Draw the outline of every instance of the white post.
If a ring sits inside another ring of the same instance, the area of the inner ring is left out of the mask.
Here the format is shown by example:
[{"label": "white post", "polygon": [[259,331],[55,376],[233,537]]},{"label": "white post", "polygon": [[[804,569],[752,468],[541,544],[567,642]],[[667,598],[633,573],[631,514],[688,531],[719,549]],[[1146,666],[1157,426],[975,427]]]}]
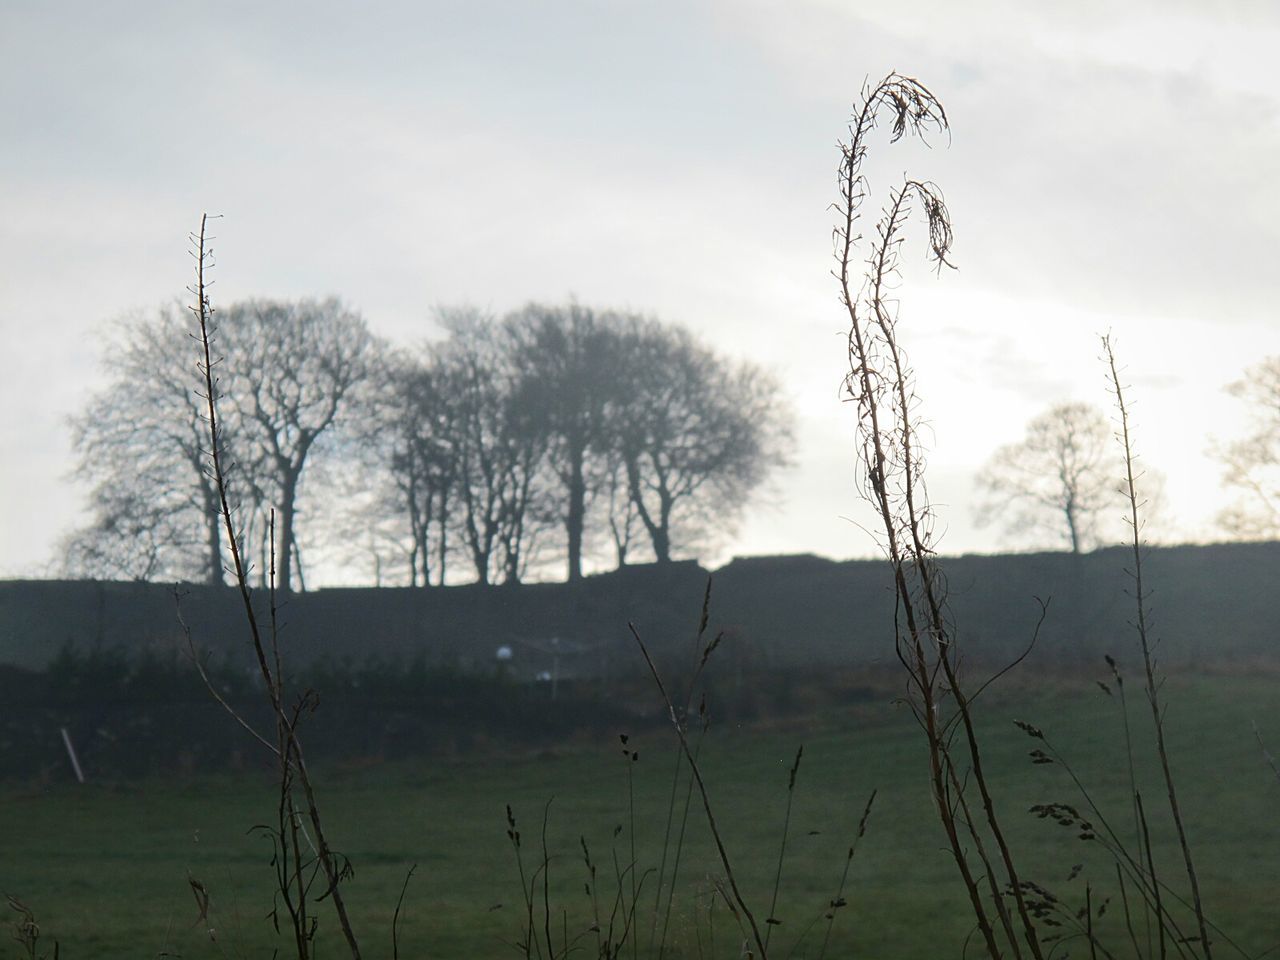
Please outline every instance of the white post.
[{"label": "white post", "polygon": [[60,730],[62,739],[66,748],[73,769],[79,783],[83,784],[85,780],[78,758],[70,737],[68,731],[65,727],[61,727]]}]

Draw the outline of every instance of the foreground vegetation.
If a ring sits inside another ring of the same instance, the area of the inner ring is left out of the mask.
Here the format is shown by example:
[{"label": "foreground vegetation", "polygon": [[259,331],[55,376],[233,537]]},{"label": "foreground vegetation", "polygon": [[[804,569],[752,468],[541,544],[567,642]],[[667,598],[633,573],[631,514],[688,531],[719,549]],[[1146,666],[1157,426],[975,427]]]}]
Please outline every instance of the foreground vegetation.
[{"label": "foreground vegetation", "polygon": [[[505,834],[504,805],[512,805],[535,863],[543,809],[548,800],[553,910],[566,909],[571,930],[587,928],[580,834],[605,872],[612,873],[611,844],[624,866],[631,856],[626,763],[612,734],[584,746],[531,756],[490,755],[451,763],[330,766],[320,771],[332,841],[357,867],[344,892],[372,956],[391,956],[392,915],[409,867],[417,863],[398,922],[400,956],[502,957],[515,955],[523,909],[512,850]],[[886,691],[872,702],[781,727],[713,729],[703,755],[707,780],[741,881],[755,902],[767,904],[776,865],[788,774],[798,744],[804,742],[774,938],[785,957],[833,895],[866,797],[879,790],[868,829],[851,868],[847,908],[837,915],[828,956],[958,957],[973,926],[923,782],[928,773],[914,723]],[[271,931],[272,879],[269,842],[249,829],[273,807],[278,789],[265,770],[259,774],[47,787],[10,785],[4,790],[4,888],[35,910],[47,942],[57,937],[64,957],[260,957],[288,944]],[[1273,672],[1252,670],[1246,675],[1171,679],[1168,727],[1210,918],[1251,956],[1280,945],[1272,894],[1280,885],[1280,786],[1265,762],[1251,725],[1271,744],[1280,742]],[[1010,722],[1016,717],[1036,722],[1076,765],[1102,805],[1123,823],[1129,800],[1118,706],[1089,681],[1033,682],[1035,662],[977,711],[989,745],[989,777],[1031,877],[1072,904],[1083,903],[1085,882],[1114,891],[1113,868],[1092,842],[1025,811],[1034,803],[1079,801],[1059,766],[1029,764],[1027,739]],[[664,822],[671,765],[671,737],[658,730],[633,737],[637,861],[655,864]],[[707,953],[712,880],[722,875],[704,829],[687,846],[672,958]],[[723,956],[739,936],[722,900],[715,900],[711,921]],[[818,956],[825,921],[810,930],[794,956]],[[1156,868],[1177,869],[1177,849],[1156,840]],[[339,947],[336,928],[321,933],[321,956]],[[208,919],[199,920],[202,889],[210,894]],[[1118,902],[1099,923],[1120,923]],[[1135,739],[1150,733],[1135,713]],[[1086,869],[1068,883],[1073,865]]]},{"label": "foreground vegetation", "polygon": [[[1049,607],[1045,600],[1029,645],[987,682],[969,665],[960,680],[965,641],[949,604],[948,576],[938,567],[915,378],[899,340],[895,299],[902,230],[917,204],[927,222],[929,259],[948,267],[952,224],[934,183],[907,179],[888,196],[860,279],[865,143],[882,119],[893,121],[892,140],[950,129],[941,103],[915,79],[893,73],[863,93],[843,144],[834,234],[841,302],[849,317],[847,397],[858,413],[859,481],[882,522],[881,545],[893,576],[897,716],[825,716],[836,725],[807,732],[817,745],[818,789],[793,808],[803,746],[786,762],[799,729],[758,729],[709,738],[705,667],[724,635],[708,635],[709,584],[688,681],[666,679],[636,628],[631,629],[678,743],[671,774],[634,783],[640,756],[654,757],[654,744],[619,734],[624,775],[612,775],[600,743],[584,755],[540,757],[531,769],[460,766],[446,779],[377,770],[326,794],[324,823],[299,728],[319,703],[314,689],[295,696],[281,653],[277,592],[290,592],[291,494],[267,514],[262,563],[269,605],[261,612],[253,601],[243,521],[229,488],[212,305],[207,295],[207,217],[192,237],[203,421],[208,425],[207,468],[274,732],[239,711],[204,665],[190,632],[190,651],[210,694],[275,760],[274,796],[256,781],[249,792],[274,815],[248,829],[254,842],[265,841],[272,888],[244,888],[229,867],[250,853],[228,833],[226,815],[242,810],[235,783],[211,781],[151,812],[170,824],[175,810],[198,816],[181,855],[197,913],[192,933],[174,935],[174,907],[163,895],[145,899],[152,926],[122,934],[129,948],[183,956],[191,935],[219,956],[266,952],[245,920],[260,903],[277,940],[286,927],[299,960],[327,949],[317,905],[326,899],[353,960],[363,956],[355,930],[382,930],[398,960],[404,894],[422,861],[407,852],[416,841],[436,867],[426,901],[446,923],[414,951],[478,954],[475,937],[545,960],[592,952],[604,960],[645,956],[826,956],[835,920],[842,919],[839,952],[928,956],[980,946],[992,960],[1049,960],[1077,948],[1095,959],[1120,949],[1137,957],[1262,955],[1277,947],[1256,924],[1272,881],[1256,851],[1271,849],[1262,784],[1280,773],[1264,748],[1271,731],[1252,726],[1261,752],[1249,772],[1242,709],[1265,715],[1267,682],[1254,674],[1170,689],[1151,620],[1142,533],[1148,492],[1135,452],[1125,388],[1111,338],[1101,337],[1124,469],[1137,666],[1107,657],[1106,715],[1077,688],[1045,684],[1018,690],[1001,679],[1031,653]],[[143,826],[107,822],[86,835],[120,844],[90,877],[129,889],[114,860],[129,860]],[[880,787],[892,809],[880,875],[854,854]],[[483,824],[506,792],[503,824],[519,884],[506,883]],[[12,897],[18,943],[35,960],[39,928],[28,905]],[[351,857],[389,874],[356,891]],[[1145,710],[1130,711],[1122,673],[1133,668]],[[781,829],[766,788],[786,777]],[[554,786],[570,796],[566,821],[552,820]],[[964,892],[940,893],[948,855]],[[1177,790],[1173,769],[1190,762],[1199,775]],[[856,824],[851,797],[875,784]],[[346,853],[330,843],[335,823],[346,827]],[[469,917],[467,942],[451,943],[455,923]],[[836,858],[825,881],[814,851]],[[576,833],[584,872],[569,869]],[[1143,793],[1167,798],[1167,814],[1145,802]],[[1017,774],[1027,759],[1046,780]],[[512,811],[536,809],[532,829]],[[217,803],[205,824],[198,811],[212,797]]]}]

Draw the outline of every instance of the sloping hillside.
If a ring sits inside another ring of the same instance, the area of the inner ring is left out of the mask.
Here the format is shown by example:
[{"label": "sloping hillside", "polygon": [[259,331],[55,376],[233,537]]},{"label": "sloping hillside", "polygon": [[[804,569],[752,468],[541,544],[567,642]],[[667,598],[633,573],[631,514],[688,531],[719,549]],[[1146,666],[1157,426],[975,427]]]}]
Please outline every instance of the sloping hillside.
[{"label": "sloping hillside", "polygon": [[[488,587],[327,589],[293,596],[281,611],[286,656],[297,662],[417,658],[467,669],[489,669],[501,647],[510,648],[512,670],[540,672],[554,660],[564,675],[614,674],[637,666],[629,622],[658,650],[679,651],[695,632],[708,573],[692,561],[661,566],[635,566],[575,583]],[[734,656],[760,667],[884,661],[890,659],[893,603],[886,565],[875,561],[836,562],[811,556],[741,558],[713,573],[711,630],[725,630]],[[1039,615],[1036,596],[1051,601],[1036,657],[1044,662],[1073,663],[1127,650],[1133,607],[1126,568],[1132,556],[1117,547],[1078,557],[1059,553],[945,558],[952,610],[967,656],[976,661],[1006,658],[1027,643]],[[1146,557],[1156,629],[1166,663],[1274,656],[1280,645],[1272,601],[1280,592],[1280,542],[1152,549]],[[40,669],[64,646],[167,650],[184,645],[172,587],[153,584],[63,581],[0,581],[0,663]],[[233,658],[247,651],[238,598],[230,588],[180,586],[182,613],[201,648]]]}]

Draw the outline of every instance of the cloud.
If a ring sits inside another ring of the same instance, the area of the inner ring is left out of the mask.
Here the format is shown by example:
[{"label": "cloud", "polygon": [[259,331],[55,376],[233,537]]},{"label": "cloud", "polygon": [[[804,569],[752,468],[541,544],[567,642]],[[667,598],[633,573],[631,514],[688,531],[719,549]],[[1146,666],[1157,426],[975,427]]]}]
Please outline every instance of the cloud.
[{"label": "cloud", "polygon": [[1158,16],[1154,6],[1124,17],[1090,4],[1048,9],[1008,3],[880,9],[854,14],[843,4],[809,4],[781,23],[766,4],[751,5],[744,32],[790,81],[798,97],[807,94],[833,113],[833,103],[850,100],[865,77],[875,79],[897,66],[924,80],[943,100],[954,125],[953,143],[933,157],[895,150],[872,155],[872,183],[882,186],[898,181],[904,168],[942,183],[957,221],[957,261],[965,267],[965,281],[1019,295],[1052,296],[1102,310],[1153,310],[1170,316],[1247,318],[1269,310],[1278,290],[1268,253],[1280,242],[1280,184],[1269,174],[1280,162],[1280,97],[1271,81],[1274,46],[1280,41],[1280,14],[1253,7],[1256,22],[1194,15],[1194,4],[1175,17]]},{"label": "cloud", "polygon": [[[56,528],[74,514],[62,422],[97,380],[95,329],[104,319],[179,296],[189,277],[184,238],[203,210],[219,213],[215,299],[339,294],[364,312],[378,332],[405,342],[428,334],[434,304],[467,301],[502,311],[534,298],[620,305],[688,324],[720,350],[776,367],[801,415],[802,455],[775,518],[748,522],[732,549],[838,549],[830,519],[853,509],[844,447],[850,435],[835,394],[843,368],[842,320],[829,270],[837,138],[861,83],[897,67],[919,76],[944,100],[955,127],[950,145],[876,144],[867,171],[879,192],[911,173],[941,183],[955,219],[959,273],[933,278],[909,234],[901,293],[904,329],[937,439],[933,464],[959,477],[1048,403],[1066,396],[1103,401],[1094,334],[1115,329],[1152,416],[1150,456],[1170,473],[1169,497],[1205,501],[1217,478],[1202,449],[1229,413],[1214,397],[1257,353],[1280,352],[1274,309],[1280,278],[1269,257],[1280,243],[1280,108],[1272,83],[1280,17],[1268,3],[1238,3],[1227,13],[1195,3],[1029,5],[1017,2],[857,8],[841,2],[658,4],[459,2],[309,5],[302,20],[289,5],[11,4],[0,32],[0,108],[12,119],[0,161],[0,253],[11,281],[0,292],[0,321],[18,373],[0,385],[0,430],[22,459],[6,458],[0,484],[23,495],[3,508],[8,571],[30,564],[48,545],[31,515]],[[955,523],[957,549],[991,542]]]}]

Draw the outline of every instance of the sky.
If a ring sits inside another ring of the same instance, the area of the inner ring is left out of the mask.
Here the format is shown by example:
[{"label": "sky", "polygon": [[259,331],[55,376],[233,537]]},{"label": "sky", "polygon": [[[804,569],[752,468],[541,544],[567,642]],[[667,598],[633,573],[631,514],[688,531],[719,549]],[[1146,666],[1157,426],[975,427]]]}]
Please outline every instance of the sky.
[{"label": "sky", "polygon": [[1270,2],[856,3],[839,0],[692,2],[586,0],[344,3],[5,3],[0,10],[0,332],[7,361],[0,388],[0,578],[52,574],[58,538],[85,519],[86,490],[76,482],[67,421],[107,379],[103,353],[111,323],[183,297],[191,274],[186,238],[204,212],[217,213],[215,305],[250,297],[343,297],[380,335],[407,345],[435,335],[434,307],[466,303],[501,313],[532,300],[627,308],[686,325],[723,354],[765,365],[777,374],[797,421],[794,459],[702,560],[805,551],[838,558],[877,555],[855,481],[852,411],[839,400],[846,324],[831,271],[838,143],[862,85],[895,69],[926,84],[946,106],[953,133],[931,147],[874,141],[866,169],[873,192],[867,214],[905,174],[939,184],[954,218],[956,271],[926,270],[920,230],[907,234],[899,332],[917,371],[923,413],[932,428],[929,487],[942,519],[940,550],[954,554],[1038,545],[976,522],[974,475],[1000,445],[1019,440],[1029,419],[1059,400],[1109,404],[1097,336],[1111,331],[1124,366],[1143,463],[1165,475],[1165,498],[1152,530],[1171,542],[1223,539],[1213,517],[1227,500],[1213,446],[1245,433],[1247,409],[1222,389],[1264,356],[1280,353],[1280,180],[1279,7]]}]

